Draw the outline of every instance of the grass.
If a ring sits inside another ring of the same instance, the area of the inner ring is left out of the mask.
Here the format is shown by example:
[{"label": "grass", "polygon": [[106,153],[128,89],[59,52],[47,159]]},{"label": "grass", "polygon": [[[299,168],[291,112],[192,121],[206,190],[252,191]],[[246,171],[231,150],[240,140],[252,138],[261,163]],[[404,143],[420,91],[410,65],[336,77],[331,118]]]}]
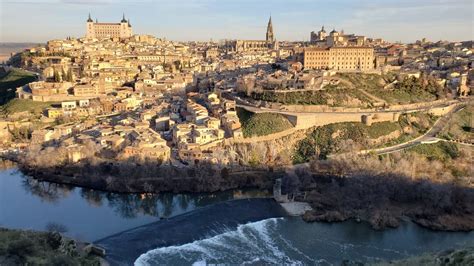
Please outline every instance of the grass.
[{"label": "grass", "polygon": [[76,250],[69,247],[76,245],[73,240],[59,237],[56,233],[4,229],[0,228],[0,265],[99,265],[99,260],[95,257],[89,255],[81,254]]},{"label": "grass", "polygon": [[410,127],[413,132],[403,134],[399,137],[386,142],[376,147],[384,147],[394,145],[408,141],[421,135],[433,124],[435,119],[429,115],[424,113],[415,113],[407,115],[402,115],[398,122],[383,122],[373,123],[371,127],[359,122],[348,122],[331,124],[316,128],[302,140],[297,145],[293,157],[294,163],[301,163],[306,162],[315,157],[321,159],[325,159],[330,154],[341,152],[348,148],[354,149],[350,143],[362,145],[366,147],[370,145],[369,139],[376,139],[380,137],[385,136],[395,131],[402,131],[406,127]]},{"label": "grass", "polygon": [[325,86],[325,90],[301,91],[296,90],[294,91],[281,92],[269,91],[265,91],[261,93],[253,93],[252,98],[265,101],[291,105],[327,105],[337,107],[348,106],[347,103],[354,99],[358,99],[361,103],[353,107],[368,107],[371,103],[371,99],[356,89],[348,88],[339,88],[333,85]]},{"label": "grass", "polygon": [[350,82],[354,85],[355,88],[372,90],[381,89],[381,88],[385,82],[382,76],[377,74],[352,73],[338,73],[337,76]]},{"label": "grass", "polygon": [[20,112],[28,112],[37,115],[41,114],[45,108],[47,108],[51,107],[53,103],[51,102],[37,102],[32,100],[22,99],[18,99],[16,98],[9,101],[9,102],[2,106],[0,106],[0,114],[4,115],[5,116]]},{"label": "grass", "polygon": [[336,76],[352,83],[355,88],[363,89],[375,96],[382,99],[391,104],[403,104],[437,100],[437,85],[431,81],[429,81],[427,86],[423,87],[419,84],[418,79],[406,79],[402,80],[396,84],[394,89],[383,89],[384,85],[388,84],[395,79],[395,74],[389,73],[384,75],[356,73],[340,73]]},{"label": "grass", "polygon": [[292,128],[293,126],[288,119],[284,116],[280,114],[270,113],[262,113],[254,114],[238,107],[237,111],[240,121],[242,125],[242,130],[245,137],[259,136],[263,136],[283,131]]},{"label": "grass", "polygon": [[453,115],[448,124],[443,130],[440,134],[440,136],[446,139],[451,140],[474,141],[474,133],[469,131],[473,125],[474,127],[474,103],[470,103],[464,109],[454,114]]},{"label": "grass", "polygon": [[0,106],[5,104],[15,97],[16,89],[17,88],[36,80],[36,76],[30,73],[23,70],[14,68],[0,78]]},{"label": "grass", "polygon": [[374,139],[378,138],[382,136],[385,136],[397,130],[401,130],[402,129],[399,123],[393,122],[385,121],[383,122],[373,123],[371,126],[367,127],[367,132],[369,137]]},{"label": "grass", "polygon": [[426,157],[428,160],[433,161],[437,160],[445,162],[450,159],[454,159],[459,157],[459,150],[457,145],[453,143],[447,142],[436,142],[438,143],[427,144],[423,144],[415,146],[407,150],[410,151],[415,152]]},{"label": "grass", "polygon": [[402,90],[386,90],[380,89],[378,90],[368,90],[369,93],[373,94],[373,95],[382,99],[389,103],[394,104],[401,104],[421,102],[428,101],[432,101],[436,100],[436,96],[426,91],[419,91],[415,93]]}]

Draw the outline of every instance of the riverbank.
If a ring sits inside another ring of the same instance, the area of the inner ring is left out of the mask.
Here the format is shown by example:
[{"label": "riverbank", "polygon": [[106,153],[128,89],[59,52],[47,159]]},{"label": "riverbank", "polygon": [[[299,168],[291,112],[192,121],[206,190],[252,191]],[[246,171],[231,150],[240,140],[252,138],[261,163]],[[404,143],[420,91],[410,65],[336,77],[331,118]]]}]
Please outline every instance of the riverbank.
[{"label": "riverbank", "polygon": [[466,247],[468,248],[456,249],[451,249],[439,252],[432,254],[425,254],[420,256],[416,256],[401,260],[383,262],[375,264],[374,266],[386,266],[393,265],[391,266],[422,265],[474,265],[474,247]]},{"label": "riverbank", "polygon": [[348,164],[357,166],[359,173],[349,174],[341,174],[347,166],[345,161],[314,162],[324,169],[324,164],[333,163],[332,170],[325,173],[311,172],[310,167],[301,170],[309,172],[300,176],[290,175],[277,171],[254,170],[250,168],[237,170],[233,169],[215,169],[208,165],[191,168],[179,168],[164,166],[147,169],[148,165],[108,165],[104,166],[74,165],[51,169],[39,169],[20,166],[22,172],[39,180],[77,186],[99,190],[124,193],[150,193],[171,192],[175,193],[192,192],[212,192],[248,188],[271,190],[275,179],[283,177],[284,182],[283,191],[291,192],[295,183],[297,190],[305,192],[305,196],[295,200],[310,203],[312,210],[296,212],[300,214],[304,213],[303,219],[308,222],[339,222],[351,219],[368,221],[375,230],[398,227],[403,220],[410,220],[419,225],[436,231],[474,231],[474,210],[470,202],[474,201],[474,189],[453,183],[432,182],[428,179],[413,180],[401,174],[385,172],[374,173],[370,171],[379,160],[374,158],[373,166],[368,165],[366,159],[359,159]]},{"label": "riverbank", "polygon": [[161,247],[175,246],[184,244],[223,233],[230,230],[235,230],[239,225],[271,218],[287,216],[287,213],[272,199],[256,199],[235,200],[224,202],[201,208],[197,210],[136,228],[96,241],[95,244],[106,249],[107,253],[106,258],[112,265],[131,265],[141,255],[150,250]]},{"label": "riverbank", "polygon": [[86,243],[67,238],[56,232],[43,232],[24,230],[15,230],[0,228],[0,265],[109,265],[93,252],[96,250]]},{"label": "riverbank", "polygon": [[281,172],[247,168],[235,169],[222,168],[218,169],[209,164],[196,167],[183,167],[163,166],[140,164],[114,163],[99,165],[87,165],[76,164],[50,168],[41,168],[33,167],[20,163],[19,168],[21,172],[38,180],[70,185],[104,191],[122,193],[159,193],[163,192],[184,193],[214,192],[235,189],[243,189],[252,188],[264,190],[272,189],[275,178],[279,178],[285,173]]},{"label": "riverbank", "polygon": [[[336,158],[326,161],[315,161],[308,167],[300,170],[299,176],[293,176],[292,182],[305,192],[305,201],[309,202],[313,210],[306,212],[303,218],[307,221],[339,222],[351,219],[368,221],[374,229],[396,228],[405,220],[409,220],[423,227],[438,231],[474,231],[474,188],[470,182],[471,178],[469,157],[460,153],[455,162],[452,158],[444,165],[435,160],[427,160],[424,156],[413,153],[401,154],[403,155],[377,156],[357,156],[342,158]],[[451,175],[450,169],[457,168],[455,173],[467,173],[464,175]]]},{"label": "riverbank", "polygon": [[[225,220],[230,215],[239,217],[253,211],[256,205],[250,204],[250,210],[237,209],[227,206],[224,211],[217,210],[208,214],[208,224],[218,230],[193,242],[154,248],[139,256],[138,265],[181,265],[188,265],[205,261],[210,264],[241,264],[248,262],[267,264],[298,263],[308,265],[321,264],[325,263],[339,265],[345,260],[358,261],[365,263],[398,260],[410,256],[452,248],[472,247],[473,233],[461,233],[431,231],[410,222],[402,222],[397,229],[383,230],[373,230],[369,224],[364,222],[357,223],[351,220],[338,223],[306,223],[299,217],[273,218],[239,224],[236,229],[220,226],[223,215]],[[26,177],[14,168],[0,174],[0,208],[3,212],[0,216],[0,224],[9,228],[47,230],[50,224],[60,225],[67,230],[66,236],[88,242],[98,239],[103,239],[124,231],[161,220],[173,228],[173,218],[184,213],[191,213],[218,203],[242,197],[240,192],[231,192],[176,194],[167,193],[153,194],[119,194],[78,188],[46,182],[40,182],[30,177]],[[194,215],[187,219],[192,228],[194,222],[200,225],[201,215]],[[159,231],[167,231],[168,227],[163,226]],[[191,234],[199,234],[198,230],[191,230]],[[175,234],[168,235],[174,242]],[[121,242],[120,238],[115,238],[116,242]]]}]

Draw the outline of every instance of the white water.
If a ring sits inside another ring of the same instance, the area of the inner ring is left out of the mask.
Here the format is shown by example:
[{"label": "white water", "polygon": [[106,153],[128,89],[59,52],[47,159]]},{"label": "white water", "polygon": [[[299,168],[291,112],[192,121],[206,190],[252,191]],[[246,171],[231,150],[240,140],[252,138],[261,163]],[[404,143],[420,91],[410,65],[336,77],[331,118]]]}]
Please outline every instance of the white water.
[{"label": "white water", "polygon": [[[237,230],[231,231],[212,237],[179,246],[174,246],[159,248],[148,252],[142,255],[135,261],[135,265],[201,265],[221,263],[243,264],[244,265],[259,262],[274,264],[299,265],[310,263],[315,264],[313,260],[295,248],[288,242],[283,239],[277,232],[278,220],[284,220],[281,218],[274,218],[238,226]],[[301,255],[301,259],[292,259],[287,254],[289,249]]]},{"label": "white water", "polygon": [[315,223],[310,224],[303,222],[300,217],[293,218],[273,218],[238,226],[236,230],[227,230],[223,233],[182,245],[157,248],[141,255],[135,262],[136,266],[157,265],[207,265],[211,264],[236,265],[340,265],[343,260],[357,261],[366,263],[400,259],[414,255],[459,247],[474,245],[473,233],[457,233],[435,232],[421,228],[411,223],[402,224],[400,228],[382,231],[374,231],[368,225],[349,222],[335,224]]}]

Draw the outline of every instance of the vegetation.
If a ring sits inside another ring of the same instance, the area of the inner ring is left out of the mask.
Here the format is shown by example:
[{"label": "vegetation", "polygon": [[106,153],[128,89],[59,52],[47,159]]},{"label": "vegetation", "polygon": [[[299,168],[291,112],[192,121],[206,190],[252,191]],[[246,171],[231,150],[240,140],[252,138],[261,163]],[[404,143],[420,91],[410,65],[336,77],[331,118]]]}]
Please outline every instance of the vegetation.
[{"label": "vegetation", "polygon": [[429,101],[445,98],[447,94],[443,87],[437,83],[434,79],[428,77],[422,76],[420,78],[412,77],[407,77],[395,83],[393,89],[384,89],[370,90],[369,92],[374,95],[383,99],[389,103],[398,104],[414,103],[418,102]]},{"label": "vegetation", "polygon": [[474,103],[470,102],[464,109],[454,114],[448,123],[448,124],[440,134],[440,136],[446,139],[451,140],[457,140],[469,142],[474,142],[474,132],[471,127],[474,127]]},{"label": "vegetation", "polygon": [[357,122],[350,122],[331,124],[316,128],[297,144],[293,157],[294,163],[299,163],[306,162],[313,158],[325,159],[329,154],[356,150],[360,148],[370,146],[370,139],[376,139],[387,135],[398,130],[402,133],[398,138],[390,140],[380,146],[393,145],[410,140],[423,134],[435,122],[435,117],[429,115],[424,113],[413,113],[415,114],[403,115],[400,117],[398,122],[382,122],[374,123],[370,126]]},{"label": "vegetation", "polygon": [[238,115],[241,122],[243,131],[244,137],[261,136],[267,135],[283,131],[292,128],[293,126],[288,120],[287,118],[280,114],[272,113],[260,113],[254,114],[245,110],[246,109],[238,108]]},{"label": "vegetation", "polygon": [[440,161],[445,162],[450,159],[454,159],[458,158],[460,153],[458,148],[456,144],[448,142],[440,142],[432,144],[423,144],[410,148],[409,150],[417,153],[424,156],[431,161]]},{"label": "vegetation", "polygon": [[411,257],[406,259],[394,261],[377,263],[374,265],[383,266],[390,266],[388,265],[397,266],[407,266],[430,265],[474,265],[474,247],[470,247],[466,248],[453,250],[448,250],[440,252],[433,254],[426,254],[419,256]]},{"label": "vegetation", "polygon": [[[442,86],[438,84],[434,78],[421,75],[420,78],[412,77],[408,77],[398,80],[394,73],[390,73],[382,75],[374,74],[348,73],[340,73],[335,76],[342,81],[337,85],[326,85],[323,90],[306,90],[278,91],[266,90],[262,92],[255,92],[250,96],[254,99],[285,104],[344,106],[371,107],[373,100],[358,89],[363,89],[370,94],[383,100],[391,104],[403,104],[430,101],[445,98],[447,93]],[[383,88],[389,84],[393,84],[388,88]]]},{"label": "vegetation", "polygon": [[0,264],[3,265],[100,265],[99,259],[91,255],[83,254],[77,250],[75,241],[62,237],[59,233],[53,232],[39,232],[16,230],[0,229]]},{"label": "vegetation", "polygon": [[36,76],[33,74],[20,69],[15,69],[15,68],[0,77],[0,106],[5,104],[15,97],[16,88],[32,82],[36,80]]},{"label": "vegetation", "polygon": [[[391,104],[400,104],[413,103],[427,101],[432,101],[438,99],[445,98],[447,93],[435,80],[422,74],[420,78],[412,77],[408,77],[397,80],[397,74],[390,72],[383,75],[373,74],[351,73],[340,73],[336,76],[346,81],[352,83],[353,87],[366,90],[369,93],[386,101]],[[383,88],[387,85],[392,84],[393,83],[393,88]],[[340,87],[341,85],[335,86]]]},{"label": "vegetation", "polygon": [[53,103],[49,102],[37,102],[32,100],[22,99],[18,99],[16,98],[9,101],[9,102],[4,105],[0,107],[0,114],[4,115],[5,116],[20,112],[26,112],[30,113],[34,115],[38,115],[42,113],[45,109],[51,107]]},{"label": "vegetation", "polygon": [[393,74],[388,74],[383,76],[376,74],[351,73],[338,73],[337,76],[352,83],[355,88],[370,90],[376,90],[380,89],[385,85],[387,81],[393,78]]},{"label": "vegetation", "polygon": [[367,133],[368,137],[375,139],[380,137],[385,136],[393,132],[398,130],[402,130],[400,123],[385,121],[383,122],[373,123],[372,125],[367,127]]},{"label": "vegetation", "polygon": [[283,182],[287,184],[292,184],[298,190],[306,193],[305,200],[312,205],[313,211],[307,212],[303,218],[307,221],[342,221],[355,218],[367,221],[376,229],[388,227],[397,227],[406,216],[418,224],[436,230],[451,230],[469,231],[474,229],[474,191],[470,180],[474,173],[469,156],[470,150],[460,148],[458,156],[451,151],[452,147],[445,149],[447,161],[442,161],[435,158],[427,159],[426,155],[410,150],[381,156],[371,155],[364,156],[349,154],[332,158],[328,160],[313,160],[309,169],[300,169],[296,177],[286,176]]},{"label": "vegetation", "polygon": [[[260,93],[255,92],[251,95],[253,99],[271,102],[276,102],[291,105],[327,105],[336,107],[339,106],[346,106],[365,107],[370,103],[370,99],[365,95],[356,89],[344,88],[329,85],[323,90],[312,90],[279,92],[267,90]],[[356,102],[355,104],[351,102]]]},{"label": "vegetation", "polygon": [[339,151],[349,139],[351,142],[362,143],[367,137],[367,126],[361,123],[345,122],[347,123],[341,123],[331,124],[316,128],[304,139],[297,144],[296,150],[294,156],[294,163],[300,163],[305,162],[314,157],[324,159],[331,153]]}]

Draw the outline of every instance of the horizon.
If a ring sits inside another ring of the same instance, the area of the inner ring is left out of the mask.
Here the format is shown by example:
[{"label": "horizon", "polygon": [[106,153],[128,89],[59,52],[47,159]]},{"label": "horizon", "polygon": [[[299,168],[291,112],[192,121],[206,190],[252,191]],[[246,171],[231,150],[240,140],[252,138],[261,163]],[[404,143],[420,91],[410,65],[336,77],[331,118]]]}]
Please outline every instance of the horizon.
[{"label": "horizon", "polygon": [[[84,36],[86,20],[89,14],[100,22],[119,22],[123,13],[130,20],[134,34],[148,34],[161,38],[177,41],[215,41],[227,39],[264,39],[267,22],[271,14],[276,38],[280,41],[309,41],[310,31],[317,31],[324,25],[327,30],[334,29],[372,38],[381,38],[390,42],[412,43],[423,38],[435,42],[440,40],[455,41],[468,41],[474,39],[473,22],[474,4],[470,1],[461,0],[447,1],[424,0],[414,3],[407,0],[365,1],[339,0],[327,3],[317,1],[299,0],[289,3],[279,0],[270,3],[260,0],[227,1],[219,4],[214,0],[195,0],[176,2],[165,0],[143,0],[136,2],[125,0],[7,0],[0,3],[1,20],[0,43],[19,43],[24,42],[43,43],[52,39],[64,39],[68,37],[80,38]],[[23,17],[33,17],[34,24]],[[23,16],[19,16],[17,10],[22,10]]]}]

